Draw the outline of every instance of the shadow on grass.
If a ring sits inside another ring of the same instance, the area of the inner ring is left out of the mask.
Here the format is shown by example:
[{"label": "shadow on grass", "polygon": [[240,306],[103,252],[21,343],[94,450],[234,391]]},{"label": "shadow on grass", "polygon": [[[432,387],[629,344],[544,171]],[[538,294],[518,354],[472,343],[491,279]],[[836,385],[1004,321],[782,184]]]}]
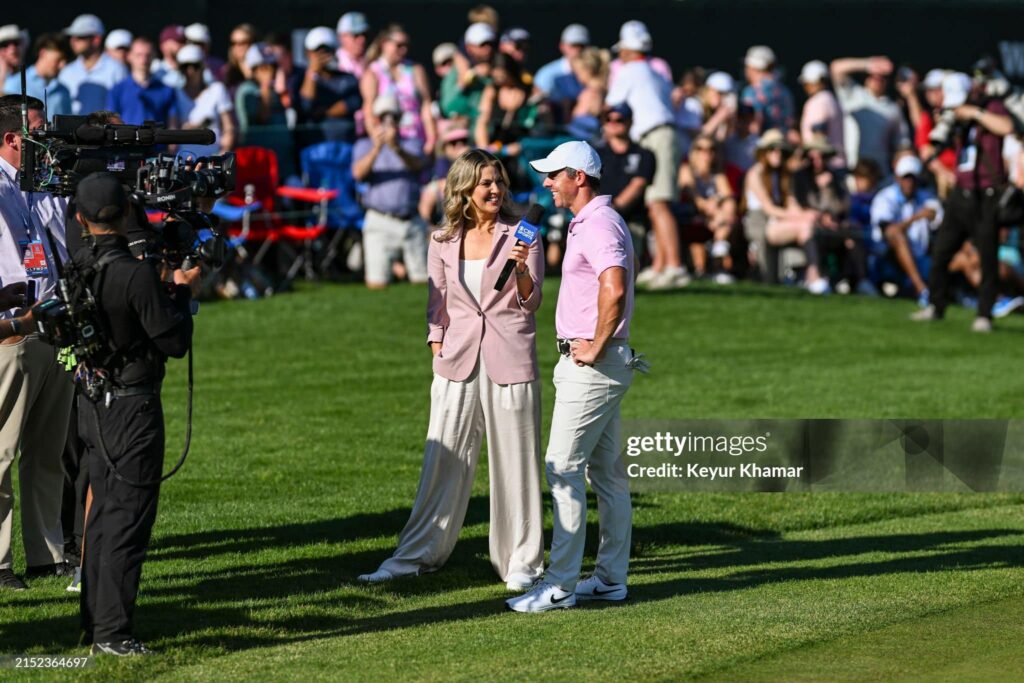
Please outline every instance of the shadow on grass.
[{"label": "shadow on grass", "polygon": [[[256,553],[350,539],[335,535],[350,529],[356,538],[377,537],[403,525],[409,510],[398,510],[313,523],[164,537],[153,559],[155,565],[196,543],[219,553],[243,553],[228,567],[204,571],[200,561],[173,573],[160,573],[143,591],[146,599],[139,609],[140,634],[167,649],[208,648],[228,653],[305,641],[403,629],[490,617],[503,612],[502,592],[482,599],[394,612],[394,597],[440,596],[498,584],[486,556],[488,539],[478,536],[461,540],[444,571],[372,587],[353,584],[356,573],[374,569],[389,551],[371,550],[291,559],[281,562],[253,562]],[[662,581],[641,581],[631,590],[631,603],[663,600],[691,594],[749,589],[771,583],[1024,566],[1020,532],[1002,529],[920,533],[817,540],[784,540],[771,531],[726,524],[668,523],[635,528],[632,575],[684,574]],[[43,651],[55,652],[73,648],[77,641],[77,616],[22,620],[0,624],[0,639],[6,652]],[[472,499],[467,524],[486,519],[486,497]],[[724,572],[718,577],[686,577],[687,573],[711,569]],[[595,525],[589,525],[588,556],[592,557],[596,542]],[[824,560],[835,561],[827,566],[799,566]],[[24,605],[35,607],[46,603],[29,598]],[[644,549],[667,547],[653,556]],[[685,543],[702,546],[673,551]],[[217,538],[230,539],[228,545],[217,545]],[[886,554],[886,558],[872,559],[871,554]]]}]

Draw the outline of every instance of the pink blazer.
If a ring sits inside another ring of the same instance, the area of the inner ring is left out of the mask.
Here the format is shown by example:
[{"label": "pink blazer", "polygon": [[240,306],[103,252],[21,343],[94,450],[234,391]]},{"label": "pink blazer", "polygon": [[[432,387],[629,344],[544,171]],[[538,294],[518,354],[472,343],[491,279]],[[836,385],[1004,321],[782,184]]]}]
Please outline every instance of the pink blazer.
[{"label": "pink blazer", "polygon": [[459,274],[461,237],[442,243],[430,238],[428,252],[429,295],[427,308],[428,342],[442,342],[441,352],[433,359],[434,373],[453,381],[465,381],[471,374],[481,352],[490,379],[499,385],[532,381],[539,376],[535,342],[536,330],[534,313],[540,307],[544,265],[538,239],[531,247],[527,261],[533,281],[533,289],[529,298],[520,302],[513,273],[501,291],[495,291],[494,286],[514,244],[514,227],[498,222],[495,227],[491,251],[482,274],[481,301],[479,306],[461,280]]}]

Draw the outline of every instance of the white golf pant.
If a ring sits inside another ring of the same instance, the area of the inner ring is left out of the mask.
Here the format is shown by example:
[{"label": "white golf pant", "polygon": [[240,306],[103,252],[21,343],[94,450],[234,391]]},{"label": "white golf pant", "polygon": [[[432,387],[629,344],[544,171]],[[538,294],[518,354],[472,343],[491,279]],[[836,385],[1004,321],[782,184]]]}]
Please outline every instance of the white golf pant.
[{"label": "white golf pant", "polygon": [[577,366],[571,358],[561,357],[554,371],[555,403],[546,458],[547,480],[551,490],[554,513],[553,541],[545,580],[567,591],[574,590],[580,574],[586,534],[586,483],[588,478],[597,499],[600,530],[600,537],[595,574],[607,583],[626,583],[631,537],[632,515],[628,479],[620,451],[620,404],[633,379],[633,371],[627,364],[633,355],[628,345],[619,344],[607,348],[603,358],[593,366]]},{"label": "white golf pant", "polygon": [[482,441],[486,433],[490,484],[489,554],[492,566],[503,581],[513,572],[539,578],[543,571],[543,522],[540,477],[540,381],[500,385],[489,380],[481,357],[473,374],[464,382],[455,382],[435,374],[431,389],[431,411],[420,483],[409,520],[399,537],[398,548],[380,567],[397,576],[435,571],[444,565],[453,550],[465,518]]}]

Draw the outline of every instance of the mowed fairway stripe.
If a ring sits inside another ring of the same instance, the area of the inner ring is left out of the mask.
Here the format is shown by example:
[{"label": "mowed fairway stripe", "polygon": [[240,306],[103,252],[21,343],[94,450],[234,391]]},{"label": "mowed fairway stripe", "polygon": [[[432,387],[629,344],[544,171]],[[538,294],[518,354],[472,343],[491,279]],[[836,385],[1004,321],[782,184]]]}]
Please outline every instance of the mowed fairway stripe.
[{"label": "mowed fairway stripe", "polygon": [[1024,680],[1024,595],[990,603],[952,610],[899,623],[868,633],[847,637],[722,670],[716,674],[698,679],[703,683],[722,681],[861,681],[874,680],[942,682]]}]

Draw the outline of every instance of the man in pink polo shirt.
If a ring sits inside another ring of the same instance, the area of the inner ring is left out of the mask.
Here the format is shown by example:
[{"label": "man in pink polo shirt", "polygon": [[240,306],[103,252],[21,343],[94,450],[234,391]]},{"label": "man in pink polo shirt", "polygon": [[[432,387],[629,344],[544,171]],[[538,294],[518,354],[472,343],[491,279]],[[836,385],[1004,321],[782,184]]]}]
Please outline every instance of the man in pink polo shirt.
[{"label": "man in pink polo shirt", "polygon": [[[601,163],[597,152],[585,142],[567,142],[556,148],[547,158],[530,163],[536,171],[547,176],[543,185],[551,191],[556,207],[569,209],[576,217],[570,222],[555,319],[561,356],[554,373],[556,396],[546,460],[547,479],[553,496],[554,528],[549,567],[544,577],[530,592],[507,601],[508,608],[518,612],[538,612],[574,606],[578,600],[625,600],[631,529],[631,504],[627,476],[620,455],[620,406],[639,361],[627,344],[634,301],[635,260],[630,233],[624,219],[611,207],[612,196],[599,194]],[[579,582],[585,539],[587,474],[598,500],[601,538],[594,575]]]}]

